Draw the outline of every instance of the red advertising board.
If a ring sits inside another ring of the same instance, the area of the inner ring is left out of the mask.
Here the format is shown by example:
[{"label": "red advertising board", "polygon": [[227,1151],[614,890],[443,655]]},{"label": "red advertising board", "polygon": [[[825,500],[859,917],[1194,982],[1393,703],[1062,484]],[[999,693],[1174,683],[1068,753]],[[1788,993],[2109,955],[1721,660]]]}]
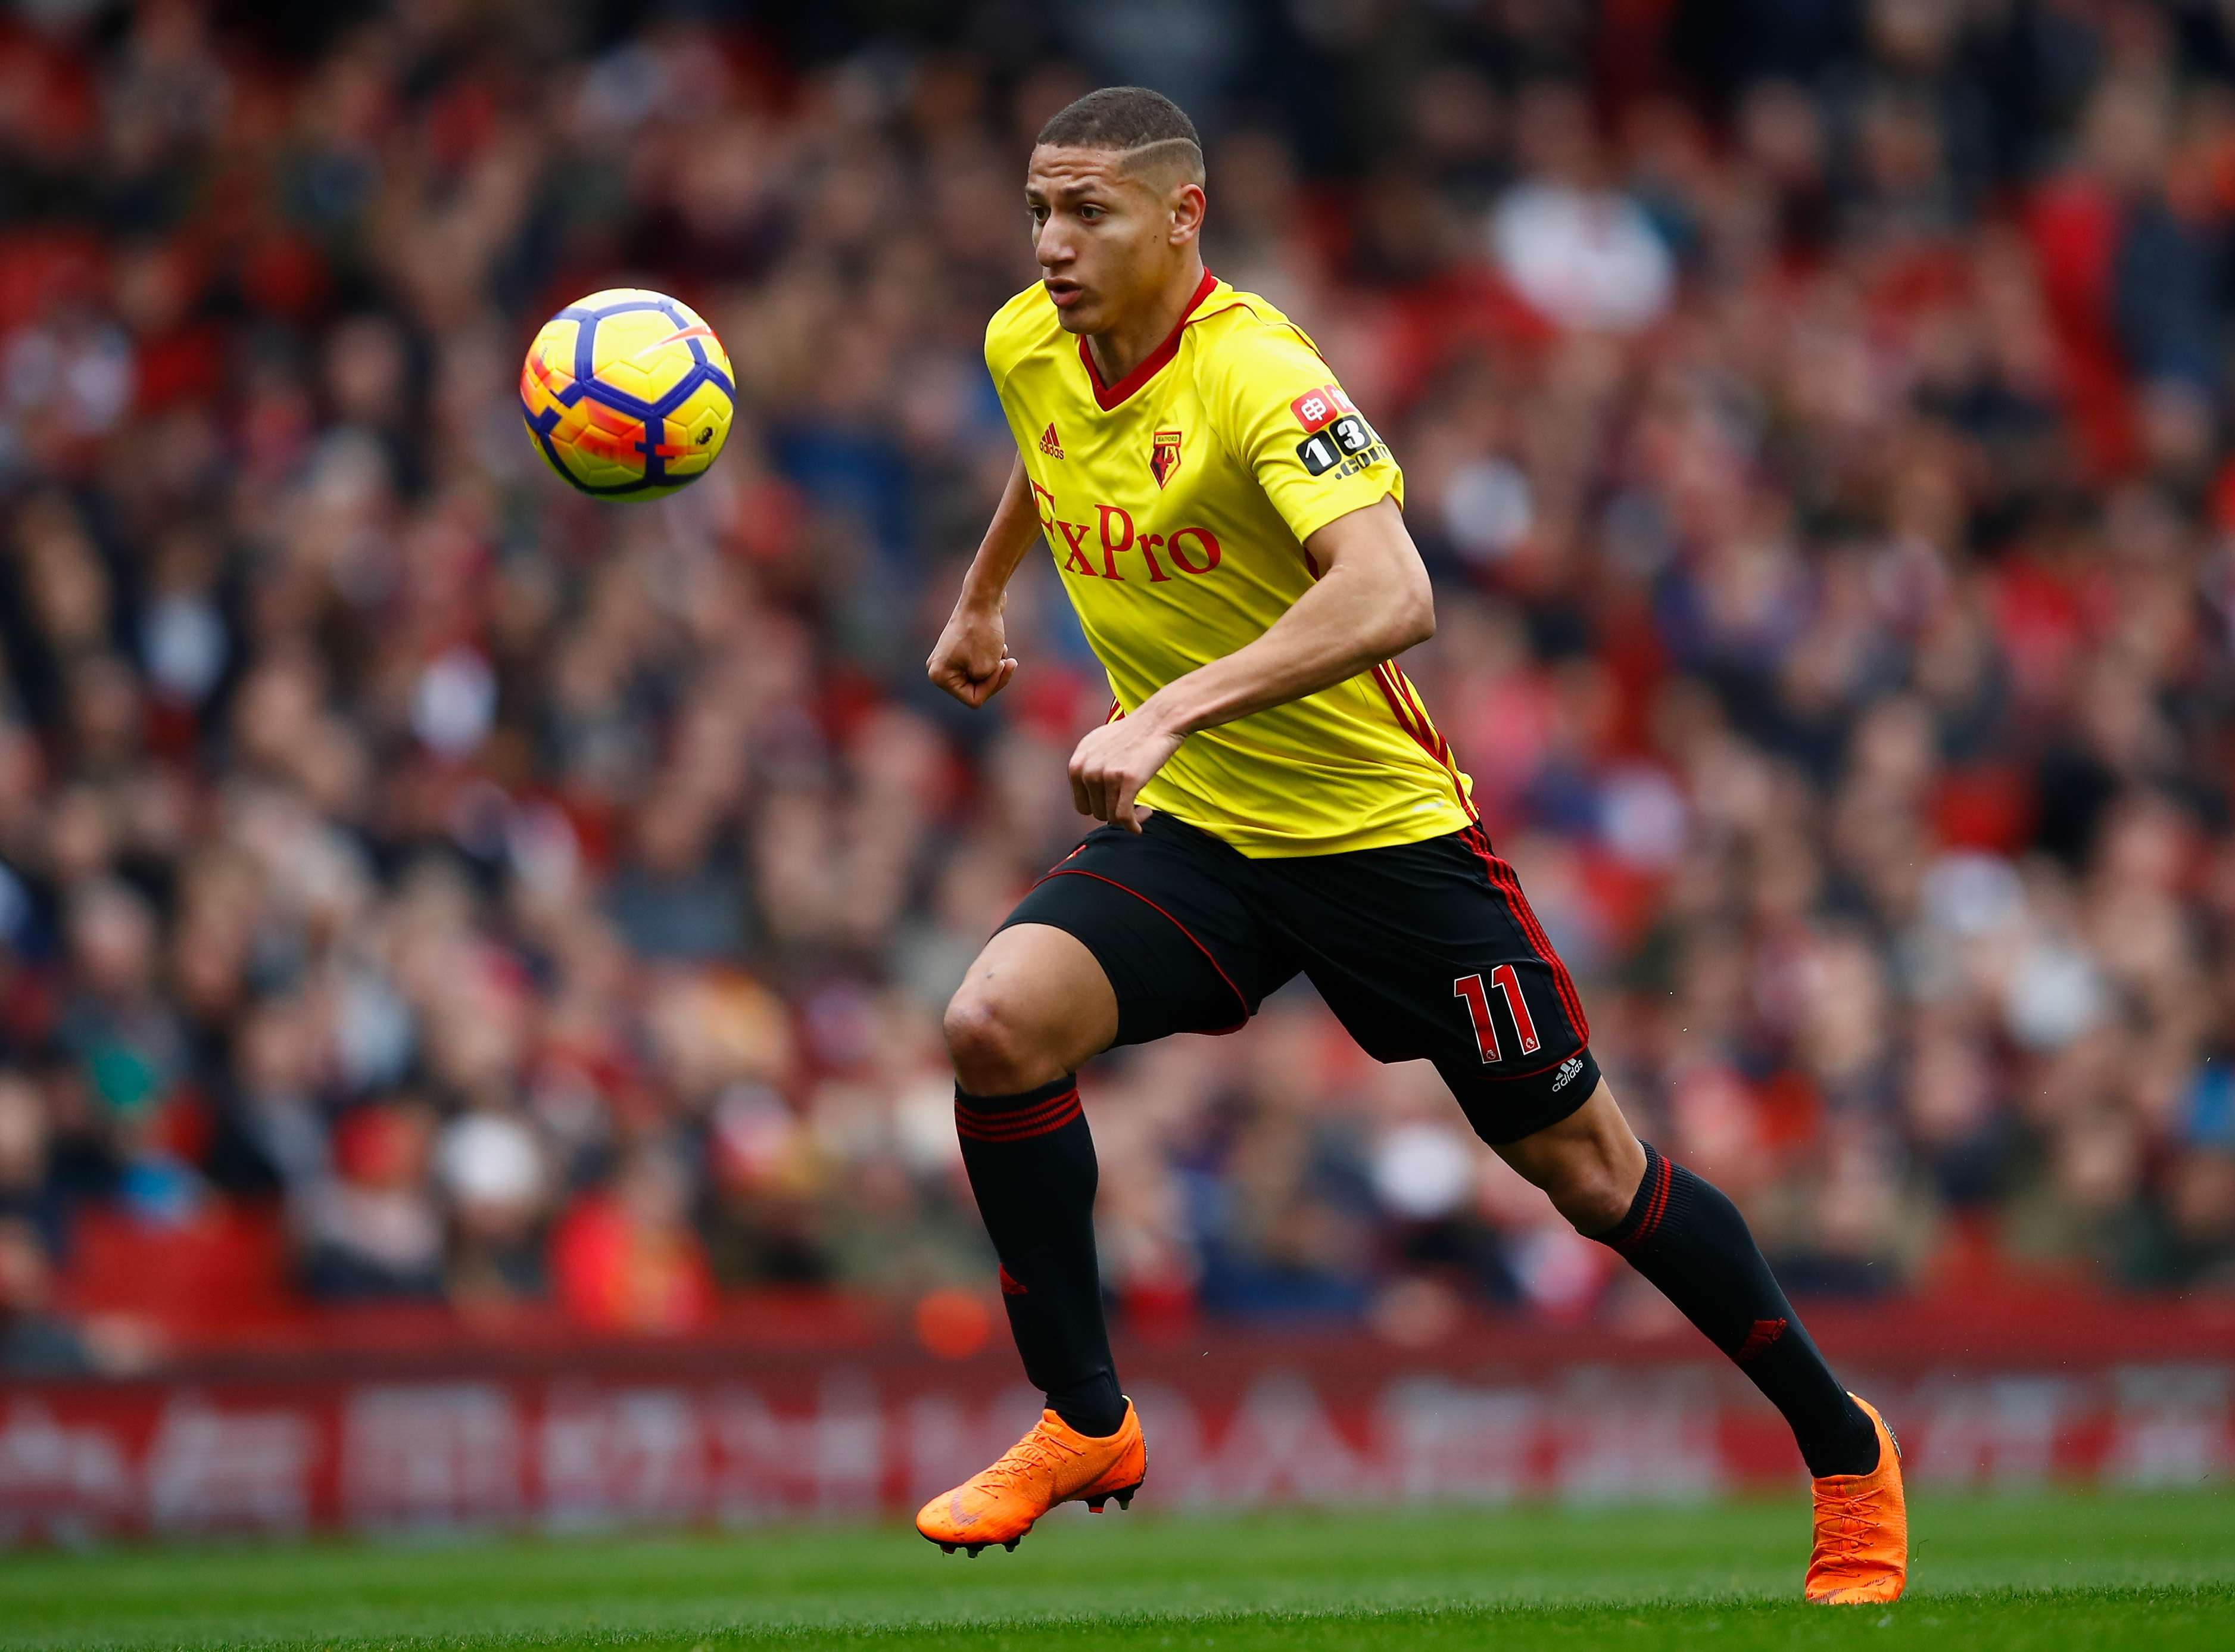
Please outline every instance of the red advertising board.
[{"label": "red advertising board", "polygon": [[[160,1380],[0,1384],[0,1541],[72,1541],[110,1536],[531,1525],[554,1530],[900,1515],[986,1462],[1026,1426],[1037,1406],[1005,1348],[943,1362],[909,1345],[872,1339],[829,1347],[726,1339],[626,1344],[456,1338],[230,1360],[214,1357]],[[1648,1337],[1485,1323],[1429,1350],[1396,1350],[1348,1326],[1273,1334],[1211,1330],[1122,1350],[1122,1364],[1151,1439],[1147,1507],[1242,1506],[1281,1501],[1700,1498],[1744,1487],[1797,1483],[1802,1470],[1778,1417],[1689,1331]],[[1819,1311],[1819,1334],[1852,1381],[1887,1412],[1919,1486],[2015,1486],[2055,1478],[2140,1485],[2194,1485],[2235,1467],[2235,1314],[2191,1306],[2042,1305],[2004,1315],[1919,1310]]]}]

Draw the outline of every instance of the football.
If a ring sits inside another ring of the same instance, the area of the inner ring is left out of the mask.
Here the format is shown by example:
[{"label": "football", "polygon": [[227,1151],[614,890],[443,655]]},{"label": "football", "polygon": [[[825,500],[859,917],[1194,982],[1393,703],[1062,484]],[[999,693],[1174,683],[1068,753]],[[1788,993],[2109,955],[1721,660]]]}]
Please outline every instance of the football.
[{"label": "football", "polygon": [[705,472],[725,442],[734,411],[734,383],[729,359],[710,326],[689,307],[658,292],[613,288],[566,305],[542,325],[527,353],[519,389],[526,429],[547,462],[565,481],[588,495],[615,501],[648,501],[674,493]]}]

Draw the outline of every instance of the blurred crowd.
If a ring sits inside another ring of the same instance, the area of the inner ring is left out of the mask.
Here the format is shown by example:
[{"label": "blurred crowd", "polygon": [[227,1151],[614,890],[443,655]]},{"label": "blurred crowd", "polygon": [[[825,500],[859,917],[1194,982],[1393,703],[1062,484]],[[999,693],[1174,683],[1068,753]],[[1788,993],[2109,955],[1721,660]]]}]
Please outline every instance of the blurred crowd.
[{"label": "blurred crowd", "polygon": [[[687,1331],[727,1294],[770,1287],[988,1294],[989,1255],[958,1169],[938,1011],[1006,905],[1078,836],[1062,766],[1107,696],[1052,572],[1036,558],[1009,606],[1018,680],[980,714],[933,695],[921,665],[1012,460],[979,351],[986,317],[1035,276],[1018,193],[1031,133],[1094,83],[1144,78],[1186,95],[1210,146],[1209,266],[1304,324],[1406,468],[1408,518],[1439,584],[1439,634],[1406,662],[1472,777],[1483,815],[1583,984],[1600,1061],[1642,1133],[1731,1192],[1796,1290],[1882,1292],[2033,1280],[2235,1285],[2234,488],[2226,354],[2235,309],[2235,11],[2200,0],[1274,0],[906,7],[907,34],[755,6],[432,0],[317,7],[17,0],[0,17],[0,1332],[21,1359],[69,1359],[76,1233],[97,1218],[161,1247],[232,1212],[283,1225],[298,1288],[324,1300],[446,1298],[469,1314],[550,1301],[593,1327]],[[1142,1328],[1208,1313],[1361,1314],[1398,1341],[1432,1340],[1475,1302],[1572,1319],[1659,1310],[1470,1135],[1429,1070],[1366,1062],[1300,983],[1243,1032],[1115,1054],[1089,1069],[1109,1289]],[[549,476],[520,429],[516,362],[543,315],[584,292],[627,283],[669,289],[710,317],[739,371],[738,425],[708,479],[665,505],[600,506]]]}]

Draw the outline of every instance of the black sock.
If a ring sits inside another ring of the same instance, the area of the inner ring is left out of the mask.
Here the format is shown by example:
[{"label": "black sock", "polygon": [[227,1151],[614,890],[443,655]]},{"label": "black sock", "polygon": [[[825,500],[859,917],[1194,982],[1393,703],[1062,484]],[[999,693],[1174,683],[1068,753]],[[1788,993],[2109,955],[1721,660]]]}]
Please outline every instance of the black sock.
[{"label": "black sock", "polygon": [[1629,1212],[1614,1229],[1595,1236],[1620,1253],[1743,1371],[1787,1419],[1812,1476],[1870,1473],[1878,1465],[1879,1453],[1874,1426],[1837,1381],[1787,1301],[1735,1206],[1720,1190],[1646,1146],[1647,1170]]},{"label": "black sock", "polygon": [[1004,1303],[1028,1380],[1047,1393],[1049,1407],[1078,1432],[1099,1439],[1117,1432],[1125,1415],[1104,1323],[1092,1220],[1098,1173],[1094,1147],[1074,1078],[1066,1077],[1020,1094],[981,1098],[956,1088],[956,1120],[966,1170],[1000,1262]]}]

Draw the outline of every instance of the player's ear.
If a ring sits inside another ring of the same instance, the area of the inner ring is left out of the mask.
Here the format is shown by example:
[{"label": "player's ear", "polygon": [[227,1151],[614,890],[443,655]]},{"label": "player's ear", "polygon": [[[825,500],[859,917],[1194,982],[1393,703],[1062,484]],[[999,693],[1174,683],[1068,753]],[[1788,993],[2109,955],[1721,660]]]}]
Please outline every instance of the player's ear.
[{"label": "player's ear", "polygon": [[1173,246],[1183,246],[1196,239],[1200,233],[1207,207],[1205,192],[1200,184],[1190,180],[1178,183],[1169,192],[1166,203],[1169,218],[1169,239]]}]

